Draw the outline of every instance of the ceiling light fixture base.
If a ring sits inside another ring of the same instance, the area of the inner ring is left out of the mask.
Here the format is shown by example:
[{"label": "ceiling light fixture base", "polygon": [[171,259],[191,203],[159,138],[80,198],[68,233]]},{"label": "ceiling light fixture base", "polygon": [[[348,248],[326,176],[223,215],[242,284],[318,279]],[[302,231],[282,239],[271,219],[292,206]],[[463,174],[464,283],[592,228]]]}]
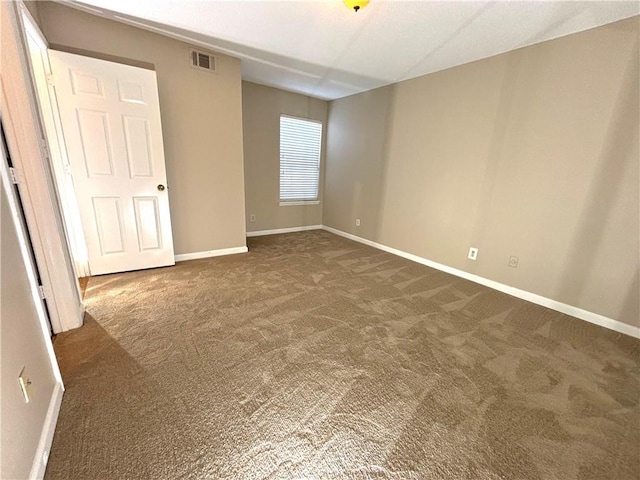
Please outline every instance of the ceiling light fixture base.
[{"label": "ceiling light fixture base", "polygon": [[369,2],[369,0],[344,0],[345,5],[356,12],[365,7]]}]

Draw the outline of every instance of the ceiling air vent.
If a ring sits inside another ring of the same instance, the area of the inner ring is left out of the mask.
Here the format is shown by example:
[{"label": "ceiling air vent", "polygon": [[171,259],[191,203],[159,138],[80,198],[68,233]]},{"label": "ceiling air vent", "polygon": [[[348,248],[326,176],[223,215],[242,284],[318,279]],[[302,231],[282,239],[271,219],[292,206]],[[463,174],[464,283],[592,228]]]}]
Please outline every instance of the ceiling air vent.
[{"label": "ceiling air vent", "polygon": [[207,53],[202,52],[194,50],[191,50],[191,64],[193,68],[195,68],[212,72],[216,72],[216,57]]}]

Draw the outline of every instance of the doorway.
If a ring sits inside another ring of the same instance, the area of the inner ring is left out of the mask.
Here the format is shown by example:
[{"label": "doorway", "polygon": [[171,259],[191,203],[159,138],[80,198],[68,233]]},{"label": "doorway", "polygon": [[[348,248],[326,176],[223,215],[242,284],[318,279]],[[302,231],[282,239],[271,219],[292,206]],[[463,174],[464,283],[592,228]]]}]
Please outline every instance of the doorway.
[{"label": "doorway", "polygon": [[81,295],[87,276],[171,265],[175,264],[156,77],[153,71],[63,52],[48,50],[46,40],[27,11],[23,8],[23,19],[34,79],[67,236]]},{"label": "doorway", "polygon": [[[43,329],[49,337],[53,337],[54,333],[51,322],[49,310],[45,296],[43,293],[43,286],[42,277],[35,256],[32,239],[28,228],[26,227],[27,223],[21,196],[16,184],[14,183],[10,191],[7,192],[7,196],[13,199],[16,211],[12,213],[17,217],[16,225],[20,225],[21,233],[23,240],[23,255],[27,257],[29,263],[34,276],[34,282],[40,294],[40,299],[44,315],[42,317]],[[11,177],[14,167],[7,146],[7,142],[4,127],[0,122],[0,150],[3,162],[1,167],[4,176]]]}]

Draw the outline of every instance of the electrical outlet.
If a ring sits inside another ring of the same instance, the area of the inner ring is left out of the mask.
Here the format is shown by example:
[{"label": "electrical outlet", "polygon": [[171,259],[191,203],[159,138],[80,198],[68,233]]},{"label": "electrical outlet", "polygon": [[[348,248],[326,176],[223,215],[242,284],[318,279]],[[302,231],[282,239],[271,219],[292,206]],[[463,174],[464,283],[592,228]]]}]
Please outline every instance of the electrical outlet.
[{"label": "electrical outlet", "polygon": [[517,268],[519,259],[515,256],[511,256],[509,260],[509,262],[508,266],[513,268]]},{"label": "electrical outlet", "polygon": [[361,225],[361,221],[360,219],[356,219],[355,222],[356,227],[359,227]]},{"label": "electrical outlet", "polygon": [[32,383],[30,379],[29,379],[25,370],[26,367],[23,367],[20,373],[18,378],[20,386],[25,402],[25,403],[29,403],[31,394],[30,387]]},{"label": "electrical outlet", "polygon": [[254,214],[250,214],[250,222],[255,222],[256,218],[256,215]]},{"label": "electrical outlet", "polygon": [[472,247],[469,248],[468,258],[475,261],[477,258],[478,252],[478,248]]}]

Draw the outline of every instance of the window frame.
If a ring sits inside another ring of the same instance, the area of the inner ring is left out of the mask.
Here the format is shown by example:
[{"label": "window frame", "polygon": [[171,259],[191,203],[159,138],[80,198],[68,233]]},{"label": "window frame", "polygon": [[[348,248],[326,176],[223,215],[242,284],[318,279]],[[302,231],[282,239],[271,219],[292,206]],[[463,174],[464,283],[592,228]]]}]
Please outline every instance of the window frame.
[{"label": "window frame", "polygon": [[[321,166],[323,150],[323,138],[325,125],[324,121],[281,113],[278,119],[279,130],[278,131],[278,151],[279,157],[278,196],[279,206],[290,206],[313,205],[317,205],[321,203],[321,193],[320,189],[321,179]],[[320,132],[319,147],[317,165],[317,191],[315,199],[299,199],[283,200],[281,196],[282,176],[282,160],[283,158],[281,141],[282,133],[282,118],[286,118],[306,122],[320,124]]]}]

